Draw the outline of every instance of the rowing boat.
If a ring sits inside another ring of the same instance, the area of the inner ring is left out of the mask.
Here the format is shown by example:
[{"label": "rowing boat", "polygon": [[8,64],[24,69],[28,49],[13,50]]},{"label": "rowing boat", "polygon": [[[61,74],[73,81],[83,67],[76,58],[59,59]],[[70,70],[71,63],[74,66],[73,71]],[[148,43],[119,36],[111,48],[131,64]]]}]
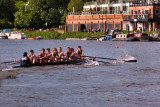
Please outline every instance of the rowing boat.
[{"label": "rowing boat", "polygon": [[81,60],[69,61],[61,61],[49,63],[42,63],[30,64],[26,65],[14,66],[12,68],[27,67],[35,66],[39,66],[52,65],[58,65],[71,64],[82,64],[86,62],[86,60],[84,59]]}]

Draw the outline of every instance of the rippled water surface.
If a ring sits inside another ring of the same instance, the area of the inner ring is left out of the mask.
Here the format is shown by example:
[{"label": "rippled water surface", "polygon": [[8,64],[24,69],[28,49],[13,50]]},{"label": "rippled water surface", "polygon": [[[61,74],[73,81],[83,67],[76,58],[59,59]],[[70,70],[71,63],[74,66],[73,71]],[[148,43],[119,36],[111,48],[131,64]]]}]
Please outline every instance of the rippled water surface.
[{"label": "rippled water surface", "polygon": [[[138,62],[134,63],[108,60],[102,60],[110,63],[99,63],[99,65],[91,65],[87,64],[77,65],[63,65],[23,68],[18,69],[18,73],[17,78],[0,80],[0,107],[21,107],[25,106],[34,107],[158,107],[160,103],[160,42],[119,42],[105,41],[100,43],[97,41],[76,41],[54,40],[42,40],[38,41],[26,40],[0,40],[0,53],[2,61],[8,61],[18,59],[21,57],[23,52],[25,51],[29,52],[30,49],[34,49],[36,54],[40,53],[41,48],[57,48],[61,46],[63,49],[63,51],[66,51],[66,47],[70,46],[76,49],[78,45],[81,45],[86,55],[103,57],[119,59],[125,59],[136,58]],[[3,67],[8,67],[8,65],[3,65]],[[120,48],[116,48],[117,45]]]}]

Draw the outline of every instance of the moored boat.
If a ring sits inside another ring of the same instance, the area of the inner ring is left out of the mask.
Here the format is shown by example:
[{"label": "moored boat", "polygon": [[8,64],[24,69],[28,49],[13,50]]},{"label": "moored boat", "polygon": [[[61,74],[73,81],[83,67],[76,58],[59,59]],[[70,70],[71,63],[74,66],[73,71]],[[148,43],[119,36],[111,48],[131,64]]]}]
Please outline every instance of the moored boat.
[{"label": "moored boat", "polygon": [[139,40],[135,37],[134,36],[133,34],[116,34],[116,37],[111,40],[116,41],[137,41]]},{"label": "moored boat", "polygon": [[0,33],[0,39],[8,39],[8,37],[5,33],[1,32],[3,33]]},{"label": "moored boat", "polygon": [[149,41],[160,41],[160,35],[156,34],[151,34],[150,37]]},{"label": "moored boat", "polygon": [[21,32],[13,31],[15,32],[11,32],[8,37],[8,39],[25,39],[27,36],[23,33],[19,33]]},{"label": "moored boat", "polygon": [[134,33],[134,36],[138,39],[140,40],[138,41],[149,41],[150,37],[148,34],[144,33]]}]

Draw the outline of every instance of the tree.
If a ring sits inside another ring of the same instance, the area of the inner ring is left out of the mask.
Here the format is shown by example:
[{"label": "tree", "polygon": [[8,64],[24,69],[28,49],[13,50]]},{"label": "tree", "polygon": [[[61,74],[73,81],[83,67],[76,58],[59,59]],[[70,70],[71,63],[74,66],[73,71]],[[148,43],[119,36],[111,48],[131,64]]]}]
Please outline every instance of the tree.
[{"label": "tree", "polygon": [[1,28],[9,27],[13,26],[14,17],[13,13],[15,12],[15,7],[14,9],[15,1],[13,0],[0,0],[0,22]]},{"label": "tree", "polygon": [[63,26],[66,22],[67,11],[65,11],[63,16],[61,18],[61,24],[63,24]]},{"label": "tree", "polygon": [[15,19],[16,24],[20,27],[25,27],[23,26],[29,27],[33,27],[37,28],[42,27],[46,27],[46,22],[48,25],[47,27],[53,27],[51,26],[60,24],[60,21],[64,10],[63,10],[64,8],[60,1],[54,0],[28,0],[28,2],[24,4],[22,3],[23,5],[20,5],[23,7],[18,9],[20,10],[15,14],[16,20]]},{"label": "tree", "polygon": [[84,4],[83,0],[71,0],[69,4],[68,3],[68,8],[67,8],[71,13],[73,10],[73,6],[74,8],[74,10],[77,11],[82,11],[83,10],[83,6]]}]

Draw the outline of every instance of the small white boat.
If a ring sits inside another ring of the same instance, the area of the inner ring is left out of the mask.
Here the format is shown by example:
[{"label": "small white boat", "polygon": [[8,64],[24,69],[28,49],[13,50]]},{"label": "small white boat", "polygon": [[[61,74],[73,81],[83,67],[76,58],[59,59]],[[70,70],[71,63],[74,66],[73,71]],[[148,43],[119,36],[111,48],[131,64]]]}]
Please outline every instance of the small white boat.
[{"label": "small white boat", "polygon": [[37,37],[35,38],[40,40],[41,39],[43,39],[43,37],[39,36]]},{"label": "small white boat", "polygon": [[15,32],[11,32],[8,36],[8,39],[25,39],[26,37],[27,36],[23,33],[19,33],[21,32],[13,31]]},{"label": "small white boat", "polygon": [[139,40],[135,37],[134,36],[133,34],[116,34],[116,38],[111,39],[114,41],[137,41]]}]

